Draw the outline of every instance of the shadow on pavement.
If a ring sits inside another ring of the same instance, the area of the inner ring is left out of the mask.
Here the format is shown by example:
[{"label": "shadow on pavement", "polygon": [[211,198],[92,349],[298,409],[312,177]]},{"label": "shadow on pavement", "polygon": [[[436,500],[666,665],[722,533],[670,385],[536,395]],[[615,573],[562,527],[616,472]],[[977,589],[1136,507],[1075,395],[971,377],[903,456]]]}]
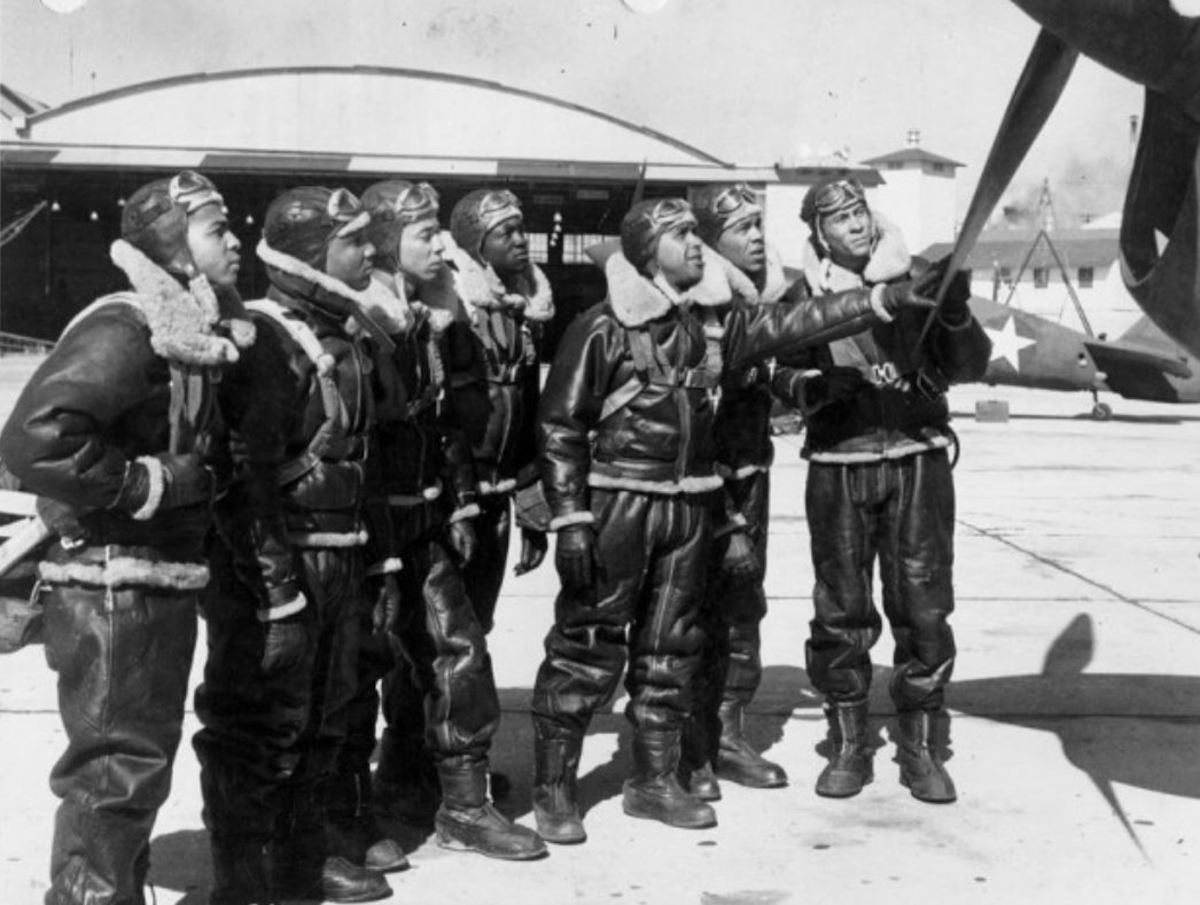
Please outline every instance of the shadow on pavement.
[{"label": "shadow on pavement", "polygon": [[[1068,623],[1047,649],[1041,673],[951,682],[946,703],[951,712],[1057,735],[1067,761],[1088,776],[1138,849],[1142,848],[1136,829],[1121,806],[1114,786],[1127,785],[1158,793],[1200,799],[1200,677],[1150,674],[1107,674],[1086,672],[1096,649],[1095,627],[1089,614],[1080,613]],[[500,690],[503,718],[492,748],[492,769],[506,774],[511,791],[496,804],[508,817],[519,818],[531,812],[533,731],[529,713],[531,692],[527,687]],[[821,702],[802,668],[775,664],[765,669],[763,683],[747,716],[746,733],[756,750],[767,753],[781,738],[792,715],[819,715]],[[153,840],[151,880],[155,885],[187,894],[180,905],[203,905],[211,871],[206,831],[198,830],[163,835]],[[617,735],[618,745],[611,759],[580,776],[579,795],[584,815],[599,803],[619,796],[630,769],[630,728],[622,712],[596,714],[588,736]],[[871,698],[872,745],[884,747],[884,734],[895,740],[895,718],[887,690],[892,670],[883,666],[874,668]],[[389,822],[388,827],[409,853],[427,841],[428,832]],[[1009,769],[1004,752],[992,752],[998,769]],[[826,756],[828,741],[815,745],[814,759]],[[875,652],[885,657],[889,643],[885,636]]]},{"label": "shadow on pavement", "polygon": [[154,886],[186,894],[177,905],[206,905],[209,896],[212,870],[208,834],[205,829],[169,833],[153,839],[149,883]]}]

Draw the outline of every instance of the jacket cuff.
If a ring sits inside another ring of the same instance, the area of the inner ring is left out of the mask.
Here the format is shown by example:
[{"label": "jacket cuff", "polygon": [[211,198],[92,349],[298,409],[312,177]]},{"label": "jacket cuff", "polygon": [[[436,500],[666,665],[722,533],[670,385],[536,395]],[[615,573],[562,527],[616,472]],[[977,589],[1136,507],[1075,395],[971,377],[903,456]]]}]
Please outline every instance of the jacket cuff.
[{"label": "jacket cuff", "polygon": [[374,563],[367,568],[366,575],[370,577],[387,574],[392,574],[402,571],[403,567],[403,563],[401,558],[397,556],[389,556]]},{"label": "jacket cuff", "polygon": [[[817,387],[816,379],[822,377],[822,372],[817,369],[803,371],[797,379],[797,389],[796,398],[801,414],[809,415],[821,410],[829,404],[829,399],[817,398],[810,399],[809,390]],[[812,394],[815,398],[817,393]]]},{"label": "jacket cuff", "polygon": [[480,507],[475,503],[469,503],[454,510],[449,517],[449,523],[453,523],[478,516],[481,512]]},{"label": "jacket cuff", "polygon": [[595,516],[589,511],[578,511],[550,519],[548,526],[549,531],[554,532],[573,525],[590,525],[595,523]]},{"label": "jacket cuff", "polygon": [[259,621],[264,622],[277,621],[300,612],[304,610],[307,604],[307,600],[303,592],[296,592],[295,595],[280,602],[272,601],[270,605],[264,608],[258,608],[257,617]]},{"label": "jacket cuff", "polygon": [[723,524],[717,527],[713,535],[713,539],[718,539],[738,531],[745,531],[748,527],[748,523],[744,516],[740,513],[734,513],[724,520]]},{"label": "jacket cuff", "polygon": [[941,327],[950,332],[960,332],[966,330],[971,326],[973,318],[969,309],[961,313],[958,319],[950,318],[946,318],[944,305],[937,313],[937,322]]},{"label": "jacket cuff", "polygon": [[884,294],[887,288],[887,284],[883,283],[878,283],[871,287],[869,295],[870,304],[877,317],[884,323],[889,323],[894,319],[892,314],[888,311],[884,302]]},{"label": "jacket cuff", "polygon": [[[135,520],[144,521],[151,519],[157,512],[162,502],[166,487],[165,467],[158,458],[151,456],[141,456],[127,466],[125,476],[125,484],[140,477],[134,471],[140,467],[145,470],[146,486],[145,497],[131,514]],[[139,501],[131,500],[131,503]]]}]

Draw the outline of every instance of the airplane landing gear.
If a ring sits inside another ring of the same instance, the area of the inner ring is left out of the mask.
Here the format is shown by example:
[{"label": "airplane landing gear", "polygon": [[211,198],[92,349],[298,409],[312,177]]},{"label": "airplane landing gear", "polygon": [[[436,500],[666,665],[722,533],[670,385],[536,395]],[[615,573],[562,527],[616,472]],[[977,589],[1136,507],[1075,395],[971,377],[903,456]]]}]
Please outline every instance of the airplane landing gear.
[{"label": "airplane landing gear", "polygon": [[1112,416],[1113,412],[1111,407],[1106,403],[1096,402],[1093,407],[1091,413],[1093,419],[1101,422],[1109,420]]}]

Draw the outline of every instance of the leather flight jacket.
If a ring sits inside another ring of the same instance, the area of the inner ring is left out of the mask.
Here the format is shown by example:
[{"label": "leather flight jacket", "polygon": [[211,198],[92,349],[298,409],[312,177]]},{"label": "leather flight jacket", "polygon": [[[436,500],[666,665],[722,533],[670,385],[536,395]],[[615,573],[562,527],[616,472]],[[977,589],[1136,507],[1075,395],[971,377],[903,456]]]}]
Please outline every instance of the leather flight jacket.
[{"label": "leather flight jacket", "polygon": [[859,331],[877,320],[865,289],[842,293],[827,305],[803,301],[793,305],[749,305],[732,307],[721,328],[715,355],[698,306],[669,299],[657,286],[621,262],[630,273],[617,272],[609,265],[610,298],[577,317],[564,334],[542,396],[539,423],[542,451],[541,475],[552,514],[551,529],[593,520],[589,508],[589,487],[619,488],[652,493],[702,493],[721,488],[723,481],[716,473],[716,447],[713,430],[717,393],[726,368],[734,371],[777,354]]},{"label": "leather flight jacket", "polygon": [[[937,316],[921,348],[916,347],[928,314],[922,310],[900,310],[891,323],[877,325],[864,333],[780,358],[772,385],[782,400],[799,407],[805,416],[806,434],[803,455],[815,461],[847,462],[880,460],[948,446],[949,410],[945,393],[950,383],[980,379],[988,364],[991,345],[984,329],[972,316],[952,326]],[[852,395],[808,407],[803,404],[805,381],[832,367],[858,368],[864,382]],[[818,305],[835,296],[817,296]]]}]

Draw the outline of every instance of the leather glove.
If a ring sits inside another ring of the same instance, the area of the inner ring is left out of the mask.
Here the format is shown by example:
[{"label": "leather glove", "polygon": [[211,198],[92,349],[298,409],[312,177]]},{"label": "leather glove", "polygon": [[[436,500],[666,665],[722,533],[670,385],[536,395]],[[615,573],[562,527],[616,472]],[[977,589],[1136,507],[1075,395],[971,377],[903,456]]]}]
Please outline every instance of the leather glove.
[{"label": "leather glove", "polygon": [[532,528],[521,528],[521,550],[519,562],[514,569],[514,575],[520,576],[538,568],[544,560],[548,547],[548,539],[546,533]]},{"label": "leather glove", "polygon": [[555,565],[564,587],[571,590],[578,590],[590,588],[594,585],[599,565],[594,528],[587,524],[578,524],[565,527],[558,531],[556,540]]},{"label": "leather glove", "polygon": [[[971,296],[970,271],[960,269],[954,274],[941,303],[940,311],[943,319],[952,324],[960,324],[970,317],[969,300]],[[913,291],[919,296],[932,298],[936,296],[949,263],[948,255],[930,266],[918,279]]]},{"label": "leather glove", "polygon": [[924,281],[917,282],[909,280],[885,284],[881,293],[881,300],[884,308],[892,317],[904,308],[914,308],[920,310],[927,310],[934,309],[935,305],[932,299],[918,293],[918,288],[932,294],[936,288],[925,290]]},{"label": "leather glove", "polygon": [[458,557],[461,564],[465,565],[473,560],[477,547],[477,537],[473,525],[470,520],[464,518],[449,524],[447,533],[449,546]]},{"label": "leather glove", "polygon": [[867,383],[860,369],[853,367],[833,366],[822,370],[820,375],[808,378],[804,381],[804,403],[807,410],[812,411],[830,403],[849,398],[858,393]]},{"label": "leather glove", "polygon": [[372,612],[372,632],[376,635],[386,634],[390,636],[395,632],[400,606],[401,596],[397,579],[394,573],[388,573],[383,575],[378,588]]},{"label": "leather glove", "polygon": [[268,676],[295,668],[302,660],[307,646],[307,632],[298,614],[279,620],[266,622],[262,657],[260,663],[261,671]]},{"label": "leather glove", "polygon": [[[155,457],[161,465],[163,488],[161,500],[154,512],[211,501],[214,489],[214,479],[212,471],[204,465],[200,456],[194,453],[178,454],[163,453]],[[112,507],[125,509],[136,513],[143,508],[150,499],[152,487],[150,468],[143,462],[136,460],[130,463],[122,486]]]},{"label": "leather glove", "polygon": [[739,588],[753,584],[762,577],[762,566],[752,541],[745,531],[739,530],[728,534],[726,548],[721,561],[721,570],[730,588]]},{"label": "leather glove", "polygon": [[64,549],[73,549],[87,542],[88,533],[79,520],[81,514],[74,507],[55,499],[39,496],[36,500],[35,506],[38,515],[44,524],[53,532],[58,535]]}]

